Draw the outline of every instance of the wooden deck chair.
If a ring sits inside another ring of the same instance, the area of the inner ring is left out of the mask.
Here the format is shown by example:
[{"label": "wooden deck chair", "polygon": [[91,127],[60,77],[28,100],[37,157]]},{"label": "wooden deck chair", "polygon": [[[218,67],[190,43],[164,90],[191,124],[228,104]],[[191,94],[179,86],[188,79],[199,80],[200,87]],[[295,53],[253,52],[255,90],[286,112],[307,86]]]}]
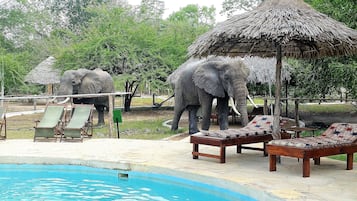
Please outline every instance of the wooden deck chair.
[{"label": "wooden deck chair", "polygon": [[[0,107],[0,140],[5,139],[6,139],[7,135],[6,120],[6,107]],[[3,131],[4,128],[4,133]]]},{"label": "wooden deck chair", "polygon": [[[254,119],[249,122],[245,127],[237,129],[233,129],[212,131],[202,131],[197,133],[190,136],[190,142],[193,143],[193,152],[192,150],[193,159],[198,159],[199,156],[209,157],[212,158],[219,159],[220,163],[225,163],[226,147],[229,146],[237,146],[237,153],[241,153],[242,148],[263,151],[265,156],[267,156],[266,149],[265,150],[266,143],[273,139],[272,137],[272,133],[273,117],[269,115],[256,115]],[[199,151],[199,144],[206,145],[215,146],[220,148],[219,155],[215,154],[203,153]],[[259,143],[259,141],[263,143],[264,148],[260,148],[243,146],[242,145],[254,143]],[[283,135],[282,138],[286,138]]]},{"label": "wooden deck chair", "polygon": [[62,133],[61,131],[62,125],[64,121],[65,115],[65,105],[47,105],[45,109],[44,114],[41,120],[39,121],[35,121],[36,123],[35,127],[34,141],[38,140],[39,139],[46,139],[44,140],[52,139],[57,140],[58,136]]},{"label": "wooden deck chair", "polygon": [[88,137],[92,136],[93,132],[93,105],[85,104],[77,104],[73,106],[72,114],[71,118],[66,126],[64,127],[63,134],[61,137],[61,141],[70,139],[71,140],[75,140],[80,139],[78,140],[83,141],[83,136],[88,136]]},{"label": "wooden deck chair", "polygon": [[270,141],[267,147],[267,151],[269,155],[269,171],[276,171],[276,166],[277,156],[285,156],[299,158],[303,159],[302,169],[303,173],[303,177],[310,177],[310,158],[314,159],[314,165],[320,165],[320,157],[335,155],[340,154],[347,154],[347,165],[346,169],[349,170],[353,169],[353,155],[357,150],[357,124],[339,123],[333,123],[321,136],[313,137],[308,137],[288,139],[276,140]]}]

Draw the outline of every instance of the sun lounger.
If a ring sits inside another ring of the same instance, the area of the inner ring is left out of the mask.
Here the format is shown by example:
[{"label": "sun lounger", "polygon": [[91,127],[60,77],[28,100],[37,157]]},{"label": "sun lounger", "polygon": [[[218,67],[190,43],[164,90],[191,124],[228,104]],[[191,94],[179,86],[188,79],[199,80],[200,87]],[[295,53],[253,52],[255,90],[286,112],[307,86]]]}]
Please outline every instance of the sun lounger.
[{"label": "sun lounger", "polygon": [[[247,126],[239,129],[233,129],[213,131],[202,131],[197,133],[190,136],[190,142],[193,143],[193,150],[192,154],[194,159],[198,159],[199,156],[201,156],[219,159],[220,163],[225,163],[226,147],[237,145],[237,153],[241,153],[242,148],[257,150],[263,151],[265,156],[267,156],[265,149],[266,143],[272,140],[272,133],[273,117],[268,115],[257,115],[253,120],[249,122]],[[199,151],[199,144],[206,145],[215,146],[220,148],[219,155],[204,153]],[[264,148],[249,147],[241,146],[245,144],[258,143],[263,142]]]},{"label": "sun lounger", "polygon": [[303,173],[303,177],[310,177],[310,158],[314,159],[314,165],[320,165],[320,157],[335,155],[340,154],[347,154],[347,170],[353,169],[353,155],[357,150],[357,124],[338,123],[334,123],[320,136],[314,137],[296,138],[292,139],[274,140],[270,142],[267,146],[267,150],[269,155],[269,171],[276,171],[276,162],[277,156],[285,156],[299,158],[303,159],[302,169]]},{"label": "sun lounger", "polygon": [[[6,108],[4,107],[0,107],[0,140],[5,139],[6,139],[7,135],[6,120]],[[4,128],[4,133],[3,131]]]},{"label": "sun lounger", "polygon": [[46,110],[45,108],[44,114],[41,120],[40,121],[36,121],[34,139],[35,142],[38,139],[57,139],[57,136],[61,135],[61,130],[62,124],[64,121],[65,106],[63,105],[47,105]]},{"label": "sun lounger", "polygon": [[63,134],[61,137],[61,141],[64,140],[69,140],[67,139],[75,140],[77,139],[81,141],[83,140],[83,136],[91,136],[93,132],[93,125],[92,127],[93,117],[92,113],[93,111],[93,105],[83,104],[75,104],[73,108],[73,112],[70,120],[68,124],[64,127]]}]

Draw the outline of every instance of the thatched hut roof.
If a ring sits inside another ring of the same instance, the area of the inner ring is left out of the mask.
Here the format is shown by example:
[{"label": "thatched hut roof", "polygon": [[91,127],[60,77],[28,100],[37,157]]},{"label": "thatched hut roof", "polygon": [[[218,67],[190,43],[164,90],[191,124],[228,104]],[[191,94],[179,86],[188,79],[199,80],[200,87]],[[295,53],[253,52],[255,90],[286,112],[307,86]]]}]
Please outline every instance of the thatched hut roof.
[{"label": "thatched hut roof", "polygon": [[302,0],[266,0],[255,9],[249,12],[234,16],[227,20],[218,24],[215,28],[199,37],[189,48],[189,56],[223,55],[238,56],[253,55],[263,57],[276,57],[276,45],[280,43],[282,51],[282,56],[297,58],[313,58],[325,56],[348,55],[357,54],[357,31],[347,27],[342,23],[330,18],[324,14],[317,12]]},{"label": "thatched hut roof", "polygon": [[56,60],[54,57],[50,56],[39,64],[33,69],[25,76],[25,81],[29,83],[40,84],[46,85],[49,84],[55,84],[60,82],[60,72],[58,69],[54,69],[53,66]]},{"label": "thatched hut roof", "polygon": [[[248,77],[248,82],[253,83],[271,84],[275,83],[275,79],[276,69],[275,67],[276,63],[276,58],[263,58],[254,56],[252,57],[244,57],[244,58],[243,62],[247,65],[250,70],[250,73]],[[281,80],[284,81],[290,81],[291,79],[291,72],[292,70],[290,66],[285,62],[283,62],[283,65],[281,75]]]}]

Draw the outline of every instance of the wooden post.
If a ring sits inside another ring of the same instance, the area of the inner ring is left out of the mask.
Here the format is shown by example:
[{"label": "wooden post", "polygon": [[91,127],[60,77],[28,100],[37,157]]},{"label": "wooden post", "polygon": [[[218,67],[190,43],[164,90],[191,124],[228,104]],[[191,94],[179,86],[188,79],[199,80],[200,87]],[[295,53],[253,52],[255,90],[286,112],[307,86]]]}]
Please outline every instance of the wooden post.
[{"label": "wooden post", "polygon": [[285,110],[285,116],[288,117],[288,82],[289,81],[285,80],[285,94],[286,102],[285,100],[286,105]]},{"label": "wooden post", "polygon": [[295,123],[298,128],[299,126],[299,99],[296,99],[295,102]]},{"label": "wooden post", "polygon": [[266,97],[264,97],[264,107],[263,111],[264,115],[268,115],[268,102],[267,104],[268,101]]},{"label": "wooden post", "polygon": [[52,95],[53,93],[53,85],[52,84],[48,84],[47,87],[47,93],[48,95]]},{"label": "wooden post", "polygon": [[274,111],[273,130],[273,134],[272,132],[273,139],[281,139],[280,126],[280,116],[281,112],[280,109],[281,89],[281,79],[282,59],[282,51],[281,44],[275,44],[277,45],[277,49],[276,60],[277,60],[276,67],[276,72],[275,95],[275,106]]},{"label": "wooden post", "polygon": [[108,117],[109,115],[108,119],[109,117],[109,138],[112,138],[112,134],[114,133],[114,129],[113,114],[114,103],[113,102],[114,100],[113,95],[109,95],[108,97],[109,101],[109,112]]},{"label": "wooden post", "polygon": [[35,97],[33,100],[34,111],[36,111],[37,107],[37,99]]}]

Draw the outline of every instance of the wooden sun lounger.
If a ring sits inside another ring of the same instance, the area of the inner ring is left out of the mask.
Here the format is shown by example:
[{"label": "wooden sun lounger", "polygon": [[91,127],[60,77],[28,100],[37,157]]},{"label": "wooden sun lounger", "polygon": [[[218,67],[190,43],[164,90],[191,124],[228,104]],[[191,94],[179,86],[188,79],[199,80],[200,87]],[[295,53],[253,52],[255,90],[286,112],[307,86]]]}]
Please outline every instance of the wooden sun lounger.
[{"label": "wooden sun lounger", "polygon": [[[264,156],[268,156],[267,155],[265,147],[266,143],[272,140],[272,131],[273,117],[268,115],[257,115],[248,125],[242,128],[238,129],[233,129],[214,131],[202,131],[198,133],[194,134],[190,136],[190,142],[193,143],[193,150],[192,154],[194,159],[198,159],[199,156],[209,157],[212,158],[219,159],[220,163],[225,163],[226,153],[226,147],[237,145],[237,153],[241,153],[242,148],[248,149],[259,150],[264,152]],[[220,150],[218,155],[215,154],[203,153],[199,151],[199,144],[219,147]],[[258,143],[262,141],[264,148],[247,147],[242,145],[254,143]]]},{"label": "wooden sun lounger", "polygon": [[267,150],[269,155],[269,171],[276,171],[276,161],[277,156],[285,156],[299,158],[303,159],[302,169],[303,173],[303,177],[310,177],[310,159],[313,158],[315,166],[320,164],[320,157],[335,155],[340,154],[347,154],[347,165],[346,169],[349,170],[353,169],[353,155],[357,150],[357,124],[337,123],[333,123],[321,136],[315,137],[311,137],[288,139],[278,140],[274,140],[270,142],[267,146]]}]

